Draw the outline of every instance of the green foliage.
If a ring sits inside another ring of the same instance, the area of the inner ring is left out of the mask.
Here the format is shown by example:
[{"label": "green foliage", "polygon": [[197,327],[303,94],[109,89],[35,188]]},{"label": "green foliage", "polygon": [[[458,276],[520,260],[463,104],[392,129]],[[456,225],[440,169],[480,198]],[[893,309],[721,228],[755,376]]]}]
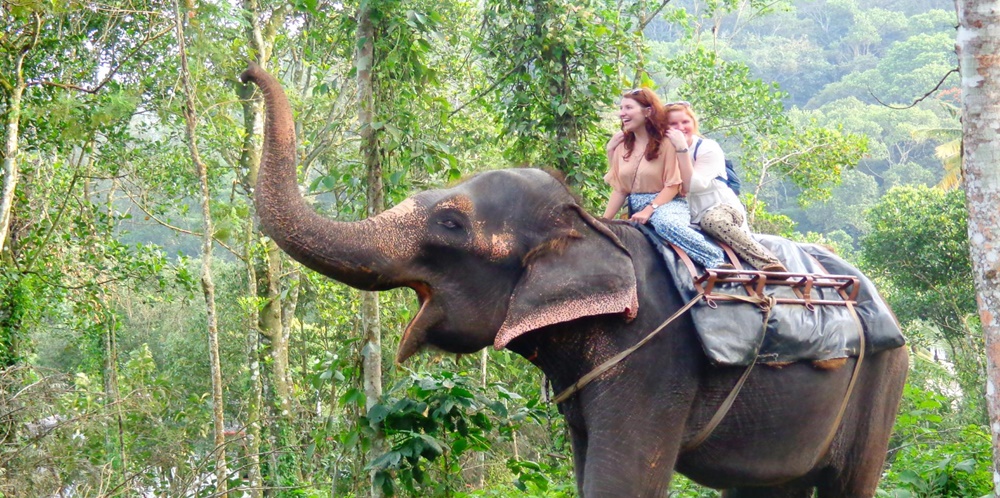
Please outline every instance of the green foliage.
[{"label": "green foliage", "polygon": [[602,108],[611,105],[623,83],[622,63],[635,57],[631,44],[633,25],[629,17],[618,10],[619,4],[603,0],[572,1],[562,0],[528,0],[516,2],[486,2],[484,14],[484,25],[488,34],[480,49],[490,65],[494,81],[483,88],[494,93],[496,113],[510,144],[505,156],[512,162],[554,166],[567,175],[571,183],[581,184],[593,181],[595,172],[605,170],[603,147],[595,146],[606,141],[606,132],[600,126]]},{"label": "green foliage", "polygon": [[13,272],[4,272],[0,277],[0,369],[12,367],[22,362],[29,353],[27,349],[30,344],[27,331],[30,330],[31,316],[39,314],[38,302],[31,284],[35,279],[28,277],[23,277]]},{"label": "green foliage", "polygon": [[821,245],[827,248],[842,258],[852,263],[856,264],[858,256],[857,252],[854,247],[854,239],[846,232],[842,230],[835,230],[824,234],[813,232],[799,233],[791,234],[789,238],[796,241]]},{"label": "green foliage", "polygon": [[[399,489],[413,496],[448,496],[462,485],[454,479],[461,472],[460,459],[467,451],[488,451],[497,435],[509,437],[515,428],[513,424],[532,414],[530,410],[517,413],[509,413],[505,402],[514,400],[515,396],[503,389],[498,390],[499,399],[491,400],[477,390],[468,378],[449,372],[414,373],[391,388],[385,395],[385,399],[371,408],[366,418],[372,429],[382,432],[390,443],[389,450],[371,462],[367,468],[376,470],[375,485],[391,496]],[[436,472],[429,466],[441,457],[440,467]]]},{"label": "green foliage", "polygon": [[838,230],[842,230],[849,234],[852,238],[857,239],[870,231],[870,227],[866,215],[879,199],[879,189],[876,180],[871,176],[856,170],[844,171],[842,178],[842,183],[833,189],[827,199],[817,204],[804,213],[804,217],[810,222],[810,226],[823,233]]},{"label": "green foliage", "polygon": [[[5,434],[0,451],[0,460],[6,472],[0,491],[15,496],[48,496],[71,484],[83,496],[97,495],[102,490],[125,486],[128,478],[135,481],[130,486],[147,488],[162,493],[184,495],[196,492],[195,480],[202,467],[197,454],[203,455],[209,447],[204,428],[210,426],[202,397],[176,390],[169,377],[158,371],[148,348],[141,348],[124,357],[119,373],[121,392],[129,395],[113,403],[100,380],[87,374],[55,375],[34,369],[1,371],[3,405],[18,408],[18,412],[3,414],[7,422],[16,421],[19,428]],[[43,467],[52,470],[39,476],[37,469]],[[121,447],[127,448],[126,455],[119,452]]]},{"label": "green foliage", "polygon": [[[951,191],[947,192],[927,187],[899,187],[891,190],[867,213],[872,232],[862,240],[866,260],[871,269],[886,277],[895,287],[920,292],[931,292],[967,282],[966,290],[971,291],[971,264],[969,258],[965,213],[965,198],[962,192]],[[975,310],[971,292],[969,292],[960,309]]]},{"label": "green foliage", "polygon": [[797,202],[802,206],[809,206],[812,202],[828,200],[831,196],[831,190],[841,183],[846,170],[856,164],[867,151],[869,140],[863,135],[845,132],[840,126],[829,128],[817,126],[815,121],[796,129],[795,133],[768,136],[755,143],[751,150],[761,156],[761,164],[753,164],[751,171],[758,171],[758,187],[773,177],[777,177],[798,188]]},{"label": "green foliage", "polygon": [[961,399],[967,420],[975,422],[984,420],[985,412],[981,395],[984,390],[981,380],[985,370],[981,332],[976,319],[976,305],[966,229],[965,193],[924,187],[898,187],[889,191],[867,214],[872,231],[861,240],[864,267],[873,278],[885,283],[884,293],[902,323],[927,323],[931,327],[932,345],[940,342],[955,367],[955,378],[966,395]]},{"label": "green foliage", "polygon": [[764,201],[757,199],[751,203],[744,200],[744,205],[748,206],[748,211],[749,223],[753,232],[777,235],[788,237],[794,233],[795,223],[791,218],[783,214],[769,212]]},{"label": "green foliage", "polygon": [[376,132],[384,159],[389,160],[394,171],[386,176],[386,186],[390,195],[400,200],[408,193],[409,185],[401,180],[408,175],[442,174],[444,179],[455,180],[461,175],[457,161],[445,140],[434,133],[435,127],[445,126],[443,108],[447,105],[433,92],[433,88],[442,84],[438,68],[432,65],[441,49],[433,44],[440,44],[447,28],[445,16],[450,9],[437,2],[415,5],[399,0],[382,0],[371,4],[372,20],[375,30],[373,77],[373,93],[376,97],[375,120],[371,125]]},{"label": "green foliage", "polygon": [[840,127],[823,128],[812,122],[793,122],[784,111],[782,101],[785,95],[775,86],[752,76],[749,67],[741,63],[725,61],[713,52],[700,48],[671,59],[664,64],[664,72],[680,82],[675,93],[690,101],[699,113],[701,132],[726,134],[729,143],[738,143],[738,158],[746,189],[750,194],[748,205],[756,218],[765,216],[763,204],[757,204],[756,198],[777,181],[782,181],[796,188],[798,202],[802,205],[829,197],[831,188],[839,184],[843,168],[853,166],[867,152],[868,142],[864,136],[844,132]]},{"label": "green foliage", "polygon": [[788,105],[805,105],[809,93],[835,80],[835,66],[826,57],[822,46],[806,37],[792,38],[771,34],[762,34],[752,33],[740,42],[739,50],[732,50],[732,57],[745,63],[755,75],[766,75],[776,83],[787,94],[783,101]]},{"label": "green foliage", "polygon": [[755,137],[771,135],[781,131],[789,125],[788,118],[784,115],[782,100],[785,94],[779,90],[775,84],[768,83],[750,74],[750,69],[745,64],[723,60],[714,52],[701,47],[663,62],[662,72],[680,81],[675,93],[693,104],[699,115],[699,127],[704,132],[709,131],[737,137]]},{"label": "green foliage", "polygon": [[[929,92],[933,92],[938,83],[958,64],[953,50],[954,42],[953,35],[943,32],[931,34],[922,33],[900,42],[894,43],[873,67],[847,75],[841,81],[828,85],[806,105],[816,107],[832,101],[851,96],[873,104],[877,103],[876,99],[884,103],[908,105]],[[957,76],[951,75],[940,89],[946,89],[956,87]],[[908,74],[906,79],[895,78],[899,74]]]},{"label": "green foliage", "polygon": [[890,469],[886,474],[877,496],[898,498],[979,497],[992,496],[991,438],[986,428],[973,425],[953,426],[945,422],[951,411],[947,399],[939,394],[908,384],[904,394],[904,405],[895,425]]}]

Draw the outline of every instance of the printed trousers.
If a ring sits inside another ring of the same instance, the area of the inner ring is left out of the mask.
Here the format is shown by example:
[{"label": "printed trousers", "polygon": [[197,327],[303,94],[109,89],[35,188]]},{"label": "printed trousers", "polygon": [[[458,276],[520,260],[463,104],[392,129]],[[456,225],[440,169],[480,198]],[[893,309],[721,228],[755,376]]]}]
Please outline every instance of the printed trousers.
[{"label": "printed trousers", "polygon": [[[657,208],[648,221],[657,233],[667,241],[676,245],[682,249],[696,262],[706,268],[714,268],[725,262],[724,254],[721,248],[708,239],[704,234],[692,227],[690,222],[691,218],[690,210],[686,200],[676,196],[672,201]],[[652,193],[628,195],[629,208],[631,213],[637,212],[644,208],[655,198],[656,194]]]},{"label": "printed trousers", "polygon": [[782,264],[771,251],[755,240],[749,232],[743,228],[744,217],[742,213],[734,207],[727,204],[721,204],[708,210],[703,216],[700,225],[703,231],[730,246],[739,257],[757,269],[762,269],[767,266]]}]

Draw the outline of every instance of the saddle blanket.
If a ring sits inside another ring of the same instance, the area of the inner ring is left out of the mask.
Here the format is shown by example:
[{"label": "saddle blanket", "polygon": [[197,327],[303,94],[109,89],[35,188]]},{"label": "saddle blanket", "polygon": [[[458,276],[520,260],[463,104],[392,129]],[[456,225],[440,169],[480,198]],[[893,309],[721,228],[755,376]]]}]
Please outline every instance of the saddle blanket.
[{"label": "saddle blanket", "polygon": [[[803,304],[775,304],[769,312],[766,329],[763,323],[765,315],[759,307],[751,303],[717,300],[714,308],[704,299],[691,308],[692,317],[706,354],[711,362],[720,365],[750,365],[755,359],[759,363],[784,363],[805,360],[823,360],[858,356],[861,345],[858,326],[846,305],[815,304],[811,309]],[[776,236],[754,234],[755,238],[777,256],[791,273],[857,276],[859,287],[854,308],[862,324],[866,354],[902,346],[905,342],[894,314],[875,289],[874,284],[857,269],[820,245],[798,243]],[[692,275],[688,267],[671,247],[651,229],[642,225],[636,225],[660,252],[683,300],[687,302],[698,294],[693,280],[700,275]],[[813,300],[845,301],[834,287],[813,287],[810,292]],[[766,285],[764,295],[793,299],[800,297],[790,285]],[[711,294],[749,295],[744,285],[737,283],[716,283]],[[694,263],[697,272],[704,272],[701,267]],[[752,269],[749,265],[743,264],[743,268]]]}]

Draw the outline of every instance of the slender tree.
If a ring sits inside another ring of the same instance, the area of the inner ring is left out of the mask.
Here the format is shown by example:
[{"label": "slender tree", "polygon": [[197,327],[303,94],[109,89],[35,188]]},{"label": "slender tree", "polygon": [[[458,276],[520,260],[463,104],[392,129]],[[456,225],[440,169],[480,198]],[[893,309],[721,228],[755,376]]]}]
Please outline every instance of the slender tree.
[{"label": "slender tree", "polygon": [[207,167],[200,155],[197,139],[197,125],[198,117],[195,105],[195,93],[187,60],[184,24],[179,0],[174,5],[176,32],[180,62],[182,89],[185,97],[184,114],[186,138],[191,160],[195,166],[201,189],[201,205],[203,222],[201,282],[206,305],[206,316],[212,385],[213,419],[217,489],[215,496],[227,497],[228,482],[226,455],[224,409],[215,296],[215,286],[211,271],[213,239],[213,226],[210,209],[211,193],[208,180]]},{"label": "slender tree", "polygon": [[1000,60],[996,57],[1000,50],[1000,0],[956,0],[959,23],[957,38],[957,48],[962,86],[962,116],[964,145],[963,172],[968,212],[968,232],[979,314],[985,338],[987,357],[987,405],[992,433],[994,461],[994,488],[1000,491],[1000,392],[1000,312],[1000,211],[996,208],[1000,195],[1000,134],[995,123],[1000,122]]},{"label": "slender tree", "polygon": [[[382,172],[377,131],[373,125],[375,118],[375,100],[373,80],[374,46],[375,31],[372,20],[373,10],[371,1],[362,1],[358,8],[355,63],[357,68],[357,86],[362,160],[365,165],[367,190],[367,216],[375,216],[384,210]],[[376,292],[362,292],[362,305],[361,309],[364,346],[362,350],[363,384],[366,401],[366,410],[371,410],[378,402],[382,394],[381,349],[381,328],[378,297]],[[381,435],[377,434],[372,454],[378,454],[382,451]],[[375,485],[373,471],[371,492],[373,497],[381,496],[381,489]]]},{"label": "slender tree", "polygon": [[[274,408],[283,423],[272,434],[271,439],[277,446],[284,446],[286,432],[294,422],[292,378],[289,369],[289,323],[295,295],[282,290],[282,281],[284,257],[274,242],[266,238],[249,223],[245,227],[254,234],[247,242],[252,245],[260,244],[263,248],[263,264],[258,267],[254,256],[257,252],[248,247],[246,252],[251,284],[250,291],[263,302],[261,308],[253,307],[254,333],[266,338],[266,353],[256,346],[260,342],[257,337],[251,339],[250,362],[255,389],[252,394],[251,411],[248,415],[248,471],[252,496],[259,496],[261,476],[259,465],[259,452],[262,433],[260,422],[264,405],[262,384],[266,379],[273,388]],[[263,128],[263,101],[252,85],[243,85],[236,88],[243,106],[244,126],[241,153],[236,166],[245,193],[252,193],[259,171],[262,146],[260,139]],[[289,11],[286,5],[278,5],[269,11],[257,0],[244,0],[242,13],[246,22],[245,34],[251,58],[264,68],[270,67],[278,32]],[[272,484],[277,485],[279,476],[277,461],[279,451],[271,451],[272,463],[269,475]],[[268,377],[261,377],[261,364],[267,365],[270,370]],[[272,361],[261,361],[260,354],[269,354]]]},{"label": "slender tree", "polygon": [[[0,192],[0,254],[2,254],[7,237],[11,219],[13,202],[19,175],[18,162],[20,133],[19,128],[22,106],[22,98],[27,85],[24,74],[24,62],[29,52],[37,45],[42,23],[40,15],[36,13],[26,21],[24,30],[15,34],[12,41],[4,44],[10,46],[2,47],[6,50],[14,53],[14,64],[12,81],[6,76],[0,76],[0,85],[3,91],[9,94],[7,118],[4,124],[4,138],[2,188]],[[7,38],[0,38],[0,42],[4,42]]]}]

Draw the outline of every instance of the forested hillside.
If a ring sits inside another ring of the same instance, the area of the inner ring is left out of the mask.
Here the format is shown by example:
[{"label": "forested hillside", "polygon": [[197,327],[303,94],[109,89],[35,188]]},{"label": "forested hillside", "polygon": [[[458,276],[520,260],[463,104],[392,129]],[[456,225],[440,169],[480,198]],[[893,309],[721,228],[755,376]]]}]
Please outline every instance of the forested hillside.
[{"label": "forested hillside", "polygon": [[[357,220],[394,206],[413,193],[448,185],[480,171],[530,164],[557,170],[591,213],[600,213],[607,201],[605,143],[619,126],[618,100],[629,88],[652,87],[664,101],[689,101],[700,114],[702,132],[720,142],[743,176],[743,197],[756,231],[826,244],[870,274],[896,312],[911,349],[911,370],[878,496],[911,497],[980,497],[992,492],[990,441],[985,405],[985,361],[970,264],[960,163],[961,137],[954,4],[940,0],[891,0],[874,6],[855,0],[777,1],[534,0],[525,2],[432,0],[180,2],[0,1],[0,109],[3,175],[0,193],[0,497],[164,496],[576,496],[570,441],[545,379],[532,364],[505,349],[458,357],[425,350],[401,365],[392,362],[403,330],[418,311],[417,295],[406,288],[369,295],[324,278],[293,261],[259,230],[252,198],[260,165],[263,108],[259,91],[237,79],[252,59],[277,76],[289,94],[296,122],[299,185],[313,208],[332,219]],[[673,497],[719,496],[678,477]]]}]

